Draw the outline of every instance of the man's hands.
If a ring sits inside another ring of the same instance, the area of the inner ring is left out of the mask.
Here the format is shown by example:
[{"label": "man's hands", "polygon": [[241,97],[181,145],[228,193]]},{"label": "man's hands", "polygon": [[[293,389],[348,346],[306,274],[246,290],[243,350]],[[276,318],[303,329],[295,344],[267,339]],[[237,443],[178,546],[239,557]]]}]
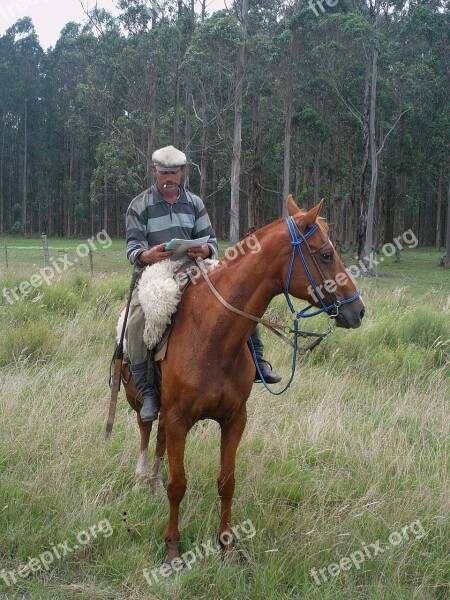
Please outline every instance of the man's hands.
[{"label": "man's hands", "polygon": [[[165,242],[154,246],[148,250],[141,253],[138,257],[139,262],[143,264],[152,264],[169,258],[174,254],[174,250],[164,251],[164,249],[168,242]],[[195,261],[196,258],[208,258],[211,254],[211,249],[206,243],[203,246],[191,248],[185,253],[191,260]]]},{"label": "man's hands", "polygon": [[148,250],[141,253],[138,257],[139,262],[143,264],[150,264],[154,263],[159,262],[172,256],[174,252],[173,250],[163,251],[168,242],[164,242],[164,243],[154,246]]},{"label": "man's hands", "polygon": [[206,244],[202,245],[204,246],[191,248],[186,252],[186,254],[190,259],[195,261],[196,258],[203,258],[201,259],[209,258],[211,251],[210,247]]}]

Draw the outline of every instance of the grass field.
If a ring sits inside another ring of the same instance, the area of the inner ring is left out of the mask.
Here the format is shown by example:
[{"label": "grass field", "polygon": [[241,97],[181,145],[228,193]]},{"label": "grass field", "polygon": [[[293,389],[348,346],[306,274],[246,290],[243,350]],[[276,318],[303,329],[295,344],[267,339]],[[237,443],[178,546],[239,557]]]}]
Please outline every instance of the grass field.
[{"label": "grass field", "polygon": [[[240,541],[248,560],[240,566],[223,564],[215,553],[196,560],[191,569],[148,583],[142,571],[159,569],[164,556],[163,536],[168,516],[168,500],[147,490],[132,491],[139,442],[135,422],[122,393],[111,442],[102,442],[109,400],[108,369],[113,347],[116,314],[129,285],[130,268],[123,257],[123,241],[93,251],[94,276],[81,260],[36,289],[19,287],[43,266],[39,240],[7,240],[8,245],[29,250],[10,250],[9,271],[0,258],[0,289],[18,289],[19,300],[10,303],[0,295],[0,599],[211,600],[446,600],[448,596],[448,439],[450,380],[448,367],[450,274],[439,267],[437,253],[427,249],[404,249],[400,264],[386,258],[382,267],[396,277],[358,280],[368,309],[362,328],[354,331],[337,330],[301,365],[293,385],[283,396],[274,399],[257,384],[248,402],[249,420],[238,454],[233,522],[252,534]],[[218,424],[209,421],[198,424],[189,434],[186,458],[188,491],[181,507],[182,552],[194,551],[217,543],[218,505],[216,485],[219,463]],[[269,358],[286,379],[290,371],[290,349],[264,333]],[[68,257],[77,258],[75,248],[84,241],[49,240],[55,262],[69,248]],[[268,309],[273,318],[288,318],[284,302],[278,297]],[[17,572],[27,564],[36,571],[23,578]]]}]

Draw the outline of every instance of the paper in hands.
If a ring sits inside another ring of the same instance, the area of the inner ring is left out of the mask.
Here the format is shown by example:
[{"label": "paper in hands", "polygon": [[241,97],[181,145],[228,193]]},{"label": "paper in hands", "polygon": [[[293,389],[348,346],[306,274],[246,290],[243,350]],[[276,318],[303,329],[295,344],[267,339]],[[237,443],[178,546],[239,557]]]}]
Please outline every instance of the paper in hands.
[{"label": "paper in hands", "polygon": [[188,239],[180,239],[174,238],[165,246],[164,251],[173,250],[174,254],[169,258],[174,261],[179,260],[185,257],[185,252],[191,248],[201,247],[208,241],[210,236],[205,237],[199,238],[194,240]]}]

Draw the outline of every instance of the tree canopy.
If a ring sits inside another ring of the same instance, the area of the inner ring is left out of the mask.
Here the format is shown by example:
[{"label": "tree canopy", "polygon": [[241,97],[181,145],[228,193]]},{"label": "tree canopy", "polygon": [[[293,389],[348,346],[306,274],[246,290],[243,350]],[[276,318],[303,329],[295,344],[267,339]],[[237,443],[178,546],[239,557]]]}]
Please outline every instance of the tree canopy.
[{"label": "tree canopy", "polygon": [[[119,16],[114,17],[103,10],[91,11],[87,24],[67,23],[54,47],[44,53],[30,18],[21,19],[0,38],[0,233],[43,233],[66,236],[90,234],[104,228],[117,237],[124,234],[124,214],[131,199],[151,184],[150,155],[155,148],[173,143],[188,154],[187,185],[204,198],[218,236],[228,238],[231,224],[242,237],[250,226],[259,226],[282,215],[285,190],[290,190],[305,209],[324,196],[334,239],[341,243],[358,245],[358,236],[366,235],[366,220],[372,218],[373,231],[368,243],[375,248],[411,227],[422,244],[443,244],[449,165],[448,55],[449,15],[442,0],[346,0],[302,3],[270,0],[236,0],[229,9],[207,14],[207,2],[165,0],[151,5],[144,0],[118,0]],[[230,224],[230,197],[238,220]]]}]

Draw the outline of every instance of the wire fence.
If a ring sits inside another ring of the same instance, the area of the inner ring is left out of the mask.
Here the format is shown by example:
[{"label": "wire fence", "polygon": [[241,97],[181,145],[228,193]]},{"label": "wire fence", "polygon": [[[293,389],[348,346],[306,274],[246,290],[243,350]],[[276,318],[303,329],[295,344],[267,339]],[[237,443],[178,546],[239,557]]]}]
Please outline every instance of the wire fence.
[{"label": "wire fence", "polygon": [[110,239],[108,243],[101,244],[90,240],[86,242],[66,241],[62,240],[55,244],[44,235],[40,240],[0,240],[0,275],[14,275],[20,273],[41,272],[52,272],[56,275],[69,271],[76,271],[91,275],[105,273],[125,273],[130,267],[125,255],[125,242],[112,243]]}]

